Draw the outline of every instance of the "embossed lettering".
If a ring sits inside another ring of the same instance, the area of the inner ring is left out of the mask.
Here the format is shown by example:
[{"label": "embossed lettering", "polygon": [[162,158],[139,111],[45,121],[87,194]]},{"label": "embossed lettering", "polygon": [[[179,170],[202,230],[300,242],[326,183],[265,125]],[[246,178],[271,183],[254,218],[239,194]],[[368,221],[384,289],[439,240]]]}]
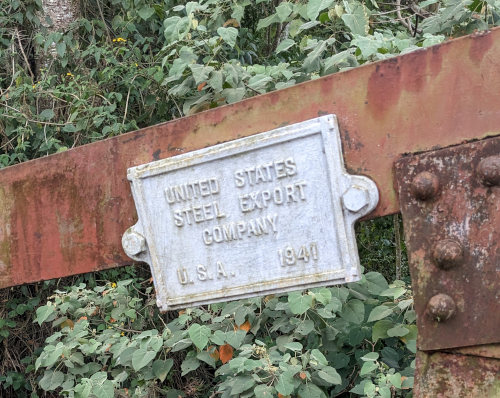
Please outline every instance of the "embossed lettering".
[{"label": "embossed lettering", "polygon": [[180,184],[167,187],[164,191],[166,200],[170,204],[178,203],[212,195],[218,194],[220,191],[219,180],[215,177],[194,181]]},{"label": "embossed lettering", "polygon": [[234,172],[234,179],[236,187],[242,188],[247,185],[252,186],[266,182],[270,182],[274,180],[293,176],[297,174],[297,169],[295,161],[291,156],[289,158],[277,160],[273,162],[266,163],[252,167],[248,167],[244,169],[239,169]]},{"label": "embossed lettering", "polygon": [[186,268],[182,267],[184,268],[178,268],[177,270],[177,274],[179,282],[183,285],[184,285],[190,282],[189,279],[189,277]]},{"label": "embossed lettering", "polygon": [[222,212],[219,206],[219,202],[215,201],[214,202],[201,205],[195,205],[179,210],[174,210],[174,222],[177,227],[182,227],[186,224],[188,225],[192,225],[194,220],[195,223],[199,223],[210,220],[214,219],[225,218],[226,214]]},{"label": "embossed lettering", "polygon": [[207,245],[214,243],[230,242],[236,240],[240,240],[248,237],[266,235],[277,232],[277,214],[274,214],[263,217],[244,221],[233,222],[215,226],[211,228],[204,229],[202,233],[203,242]]},{"label": "embossed lettering", "polygon": [[207,280],[208,274],[207,275],[207,270],[204,265],[201,265],[201,264],[197,266],[198,279],[201,281],[203,281]]},{"label": "embossed lettering", "polygon": [[281,187],[277,187],[271,190],[256,191],[240,195],[239,200],[240,210],[244,213],[250,212],[254,210],[267,208],[270,202],[280,206],[285,203],[293,203],[306,200],[304,187],[307,185],[305,181],[300,181]]}]

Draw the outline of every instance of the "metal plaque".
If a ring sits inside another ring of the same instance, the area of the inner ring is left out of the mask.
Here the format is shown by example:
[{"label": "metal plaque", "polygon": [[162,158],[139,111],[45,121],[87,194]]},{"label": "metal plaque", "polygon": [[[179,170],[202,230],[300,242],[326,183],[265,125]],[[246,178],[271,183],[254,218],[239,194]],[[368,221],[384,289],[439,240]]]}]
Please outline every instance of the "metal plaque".
[{"label": "metal plaque", "polygon": [[128,169],[128,173],[139,221],[125,232],[122,241],[125,252],[133,259],[149,263],[152,270],[159,308],[166,310],[254,296],[359,280],[360,269],[354,232],[354,221],[374,209],[378,201],[378,193],[375,183],[366,177],[347,174],[344,167],[336,116],[328,115],[274,130]]}]

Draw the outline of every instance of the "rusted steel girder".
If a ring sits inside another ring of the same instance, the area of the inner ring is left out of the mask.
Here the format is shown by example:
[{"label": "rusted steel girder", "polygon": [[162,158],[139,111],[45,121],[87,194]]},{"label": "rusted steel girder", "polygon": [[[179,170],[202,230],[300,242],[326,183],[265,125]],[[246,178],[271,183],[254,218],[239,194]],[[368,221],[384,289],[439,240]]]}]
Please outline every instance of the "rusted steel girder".
[{"label": "rusted steel girder", "polygon": [[126,176],[126,168],[159,159],[331,113],[338,117],[343,143],[344,157],[349,172],[370,176],[379,186],[381,200],[372,217],[397,212],[399,207],[393,187],[392,164],[402,153],[416,152],[500,134],[500,29],[443,43],[434,47],[330,76],[167,123],[158,125],[2,170],[0,174],[0,287],[81,273],[130,263],[121,246],[121,236],[127,227],[136,222],[136,214]]}]

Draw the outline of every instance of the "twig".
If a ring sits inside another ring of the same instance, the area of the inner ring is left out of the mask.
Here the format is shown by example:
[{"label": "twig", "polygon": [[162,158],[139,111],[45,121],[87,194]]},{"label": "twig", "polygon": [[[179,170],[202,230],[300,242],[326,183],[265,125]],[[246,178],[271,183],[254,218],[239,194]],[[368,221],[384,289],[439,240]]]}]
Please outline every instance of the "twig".
[{"label": "twig", "polygon": [[396,249],[395,247],[396,261],[395,267],[396,275],[396,280],[400,280],[401,278],[402,253],[401,248],[401,238],[400,231],[399,214],[395,214],[393,217],[393,222],[395,238],[395,243]]},{"label": "twig", "polygon": [[135,75],[131,81],[130,84],[128,91],[126,100],[126,104],[123,118],[122,125],[123,126],[124,126],[126,119],[128,110],[129,98],[132,86],[132,84],[135,79],[138,75]]},{"label": "twig", "polygon": [[35,77],[32,71],[28,60],[23,48],[21,41],[19,32],[17,28],[15,28],[15,32],[17,37],[18,42],[20,51],[23,56],[27,68],[30,74],[32,79],[35,80]]}]

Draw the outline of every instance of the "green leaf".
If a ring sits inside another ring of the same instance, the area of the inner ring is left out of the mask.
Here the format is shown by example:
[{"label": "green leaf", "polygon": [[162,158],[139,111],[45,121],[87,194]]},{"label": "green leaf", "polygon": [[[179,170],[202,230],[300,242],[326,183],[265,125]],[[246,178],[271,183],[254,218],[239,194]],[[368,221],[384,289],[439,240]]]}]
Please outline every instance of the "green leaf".
[{"label": "green leaf", "polygon": [[248,84],[248,86],[254,90],[264,93],[266,91],[265,89],[268,82],[272,81],[272,78],[263,74],[257,74],[249,79]]},{"label": "green leaf", "polygon": [[182,362],[181,367],[182,372],[181,376],[184,376],[190,372],[195,370],[200,366],[200,362],[197,358],[193,357],[188,357]]},{"label": "green leaf", "polygon": [[327,398],[326,394],[317,386],[315,384],[309,383],[307,384],[303,384],[299,387],[297,396],[299,397],[297,398]]},{"label": "green leaf", "polygon": [[333,384],[337,385],[342,383],[341,376],[337,373],[336,369],[333,368],[329,366],[325,366],[318,372],[318,376],[325,381],[331,384]]},{"label": "green leaf", "polygon": [[378,339],[381,339],[389,337],[387,334],[387,331],[394,326],[394,322],[387,320],[382,320],[375,323],[372,328],[372,341],[377,343]]},{"label": "green leaf", "polygon": [[330,7],[334,2],[334,0],[309,0],[307,4],[307,15],[310,20],[316,20],[319,14],[319,12],[326,8]]},{"label": "green leaf", "polygon": [[280,394],[285,396],[289,395],[294,391],[293,376],[288,372],[283,372],[280,376],[277,383],[276,382],[275,388]]},{"label": "green leaf", "polygon": [[155,360],[152,365],[153,372],[156,378],[157,378],[162,382],[163,382],[171,369],[173,365],[173,359],[169,358],[165,360]]},{"label": "green leaf", "polygon": [[145,349],[138,349],[133,353],[132,358],[132,367],[137,371],[141,369],[145,366],[151,361],[155,358],[156,354],[154,351],[148,351]]},{"label": "green leaf", "polygon": [[278,22],[279,22],[279,18],[277,14],[272,14],[272,15],[267,17],[263,19],[260,19],[257,26],[257,30],[259,30],[267,27],[273,23]]},{"label": "green leaf", "polygon": [[370,373],[374,370],[378,368],[378,364],[375,362],[365,362],[362,367],[360,373],[361,376],[363,376],[366,374]]},{"label": "green leaf", "polygon": [[313,297],[307,294],[303,295],[302,292],[293,292],[288,294],[288,299],[289,307],[291,312],[296,315],[300,315],[304,314],[307,310],[311,308],[312,304]]},{"label": "green leaf", "polygon": [[276,54],[287,50],[297,43],[292,39],[284,39],[284,40],[280,42],[276,49]]},{"label": "green leaf", "polygon": [[236,349],[238,349],[241,345],[247,333],[243,330],[235,330],[237,331],[232,331],[226,332],[226,340],[228,344],[229,344]]},{"label": "green leaf", "polygon": [[316,300],[326,306],[332,299],[332,295],[331,290],[330,290],[326,288],[319,288],[321,289],[317,289],[313,290],[313,295]]},{"label": "green leaf", "polygon": [[150,18],[154,13],[155,12],[154,9],[146,5],[142,7],[137,11],[137,12],[140,17],[144,20],[146,20]]},{"label": "green leaf", "polygon": [[55,115],[54,111],[51,109],[45,109],[39,114],[39,118],[42,120],[47,121],[53,119]]},{"label": "green leaf", "polygon": [[38,308],[37,307],[36,314],[36,319],[35,319],[38,323],[40,325],[48,319],[55,311],[55,307],[47,305],[45,305]]},{"label": "green leaf", "polygon": [[314,360],[319,364],[324,366],[328,365],[328,361],[324,355],[317,349],[312,349],[310,355],[310,359]]},{"label": "green leaf", "polygon": [[257,385],[254,389],[255,398],[273,398],[277,395],[274,387],[263,384],[259,384],[261,385]]},{"label": "green leaf", "polygon": [[341,17],[347,27],[348,27],[352,34],[355,34],[363,36],[367,35],[369,30],[369,17],[367,9],[364,5],[356,2],[353,7],[350,13],[344,13]]},{"label": "green leaf", "polygon": [[190,21],[188,17],[173,16],[165,19],[164,24],[164,35],[168,43],[171,43],[175,41],[183,39],[186,36],[190,29]]},{"label": "green leaf", "polygon": [[408,329],[402,325],[396,325],[396,326],[388,330],[387,331],[387,335],[390,337],[401,337],[406,335],[410,332],[409,329]]},{"label": "green leaf", "polygon": [[387,378],[391,384],[393,384],[396,388],[400,389],[402,385],[401,375],[400,373],[396,373],[391,375],[392,374],[387,375]]},{"label": "green leaf", "polygon": [[211,335],[211,330],[207,326],[194,323],[189,327],[188,332],[189,336],[197,348],[200,350],[204,349],[208,342]]},{"label": "green leaf", "polygon": [[389,288],[389,285],[383,275],[377,272],[369,272],[365,274],[365,278],[369,292],[373,294],[378,295],[382,292]]},{"label": "green leaf", "polygon": [[58,55],[60,58],[64,57],[64,56],[66,52],[66,44],[63,40],[62,42],[57,43],[56,47],[56,51]]},{"label": "green leaf", "polygon": [[373,308],[368,318],[368,322],[372,322],[380,320],[389,316],[393,313],[393,308],[389,307],[385,305],[381,305],[374,308]]},{"label": "green leaf", "polygon": [[291,13],[292,11],[292,5],[288,2],[283,2],[277,7],[276,8],[276,14],[280,23],[284,22]]},{"label": "green leaf", "polygon": [[303,346],[301,343],[297,342],[292,342],[284,344],[284,347],[293,351],[302,351],[303,347]]},{"label": "green leaf", "polygon": [[359,359],[362,359],[364,361],[376,361],[379,357],[379,353],[375,352],[371,352],[366,354]]},{"label": "green leaf", "polygon": [[238,35],[238,31],[236,28],[232,27],[224,28],[226,27],[221,27],[217,29],[217,32],[222,39],[228,44],[232,47],[234,47],[236,43],[236,40]]},{"label": "green leaf", "polygon": [[344,319],[352,323],[359,324],[363,322],[365,315],[365,308],[363,302],[358,299],[351,299],[345,304],[340,316]]},{"label": "green leaf", "polygon": [[231,391],[231,395],[235,396],[251,388],[255,385],[255,380],[250,376],[239,376],[234,379],[234,381],[235,381],[232,387]]},{"label": "green leaf", "polygon": [[45,391],[51,391],[56,389],[62,385],[64,381],[64,375],[62,372],[58,371],[46,370],[43,377],[39,382],[39,386]]}]

